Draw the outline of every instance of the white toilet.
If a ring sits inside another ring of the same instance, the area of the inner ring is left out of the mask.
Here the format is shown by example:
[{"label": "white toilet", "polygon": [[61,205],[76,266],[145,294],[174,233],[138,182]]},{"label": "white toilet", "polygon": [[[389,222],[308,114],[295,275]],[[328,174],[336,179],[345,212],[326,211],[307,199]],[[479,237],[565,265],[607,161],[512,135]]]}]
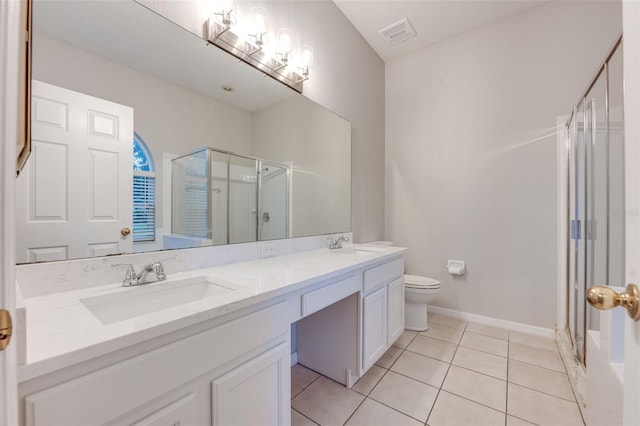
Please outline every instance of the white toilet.
[{"label": "white toilet", "polygon": [[425,331],[428,329],[427,308],[427,303],[433,299],[440,291],[441,283],[437,280],[425,277],[412,275],[404,275],[405,281],[405,328],[414,331]]}]

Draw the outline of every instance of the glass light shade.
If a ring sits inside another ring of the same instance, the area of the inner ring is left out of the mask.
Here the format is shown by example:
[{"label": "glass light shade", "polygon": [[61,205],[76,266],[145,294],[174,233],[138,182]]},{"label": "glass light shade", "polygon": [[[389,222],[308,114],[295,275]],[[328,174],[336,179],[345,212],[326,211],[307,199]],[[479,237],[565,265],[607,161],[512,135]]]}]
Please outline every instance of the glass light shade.
[{"label": "glass light shade", "polygon": [[252,30],[258,33],[262,33],[266,32],[267,26],[267,12],[265,8],[261,7],[252,7],[251,12]]},{"label": "glass light shade", "polygon": [[283,54],[291,51],[291,35],[290,30],[286,28],[283,28],[278,31],[277,35],[278,51]]},{"label": "glass light shade", "polygon": [[303,67],[308,67],[312,66],[313,62],[313,49],[311,45],[303,45],[301,51],[301,64],[299,64]]},{"label": "glass light shade", "polygon": [[224,11],[236,10],[235,9],[235,5],[233,0],[219,0],[218,3],[217,8],[219,12]]}]

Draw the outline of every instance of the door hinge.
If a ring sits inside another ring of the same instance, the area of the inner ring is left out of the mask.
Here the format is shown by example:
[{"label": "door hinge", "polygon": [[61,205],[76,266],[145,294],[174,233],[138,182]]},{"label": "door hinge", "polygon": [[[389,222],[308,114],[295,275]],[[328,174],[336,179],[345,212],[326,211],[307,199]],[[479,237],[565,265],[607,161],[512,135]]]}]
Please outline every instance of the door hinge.
[{"label": "door hinge", "polygon": [[0,309],[0,351],[4,350],[8,346],[11,339],[12,329],[12,324],[11,317],[8,310]]}]

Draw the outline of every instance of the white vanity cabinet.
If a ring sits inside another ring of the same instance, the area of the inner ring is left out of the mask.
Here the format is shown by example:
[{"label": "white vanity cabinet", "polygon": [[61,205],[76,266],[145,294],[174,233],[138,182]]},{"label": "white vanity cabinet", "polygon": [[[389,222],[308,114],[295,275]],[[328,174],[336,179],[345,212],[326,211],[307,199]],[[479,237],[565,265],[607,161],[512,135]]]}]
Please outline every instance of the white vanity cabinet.
[{"label": "white vanity cabinet", "polygon": [[[31,376],[20,381],[20,425],[139,425],[169,426],[204,425],[290,425],[291,323],[297,323],[297,359],[302,364],[350,388],[382,355],[404,330],[403,249],[394,248],[390,255],[360,259],[341,252],[322,252],[320,259],[327,264],[326,273],[302,274],[305,280],[286,284],[291,289],[255,298],[255,302],[237,301],[242,305],[222,304],[216,316],[202,311],[196,321],[180,327],[177,321],[194,319],[187,317],[139,330],[143,337],[133,332],[83,348],[91,353],[80,358],[72,350],[65,354],[78,360],[34,375],[36,364],[31,365]],[[136,326],[132,321],[95,326],[100,333]],[[316,259],[301,262],[302,268],[317,267]],[[71,306],[79,301],[63,299]],[[260,268],[270,265],[267,261],[261,261]],[[104,346],[121,344],[106,351]],[[86,323],[98,320],[86,317]],[[274,260],[274,265],[281,267],[282,263]]]},{"label": "white vanity cabinet", "polygon": [[291,313],[299,310],[299,304],[291,298],[167,345],[87,374],[25,396],[25,425],[32,425],[184,425],[201,424],[224,425],[260,424],[285,425],[290,424],[290,346],[289,335]]},{"label": "white vanity cabinet", "polygon": [[284,342],[246,363],[239,366],[211,382],[212,390],[212,425],[259,425],[263,424],[282,425],[290,423],[290,346]]},{"label": "white vanity cabinet", "polygon": [[386,351],[404,331],[404,281],[403,277],[404,265],[404,258],[398,258],[364,271],[364,289],[362,321],[362,373],[366,372]]}]

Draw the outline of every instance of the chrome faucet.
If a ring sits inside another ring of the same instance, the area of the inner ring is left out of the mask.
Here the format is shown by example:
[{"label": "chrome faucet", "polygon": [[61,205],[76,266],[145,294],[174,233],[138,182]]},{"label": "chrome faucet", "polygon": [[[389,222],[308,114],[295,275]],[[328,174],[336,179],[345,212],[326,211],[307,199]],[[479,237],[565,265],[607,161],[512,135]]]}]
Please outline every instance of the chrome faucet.
[{"label": "chrome faucet", "polygon": [[343,248],[342,245],[343,242],[348,242],[349,238],[344,236],[340,236],[339,238],[335,240],[332,237],[328,238],[329,244],[329,249],[339,249]]},{"label": "chrome faucet", "polygon": [[[166,276],[163,266],[160,262],[154,262],[143,267],[139,273],[136,272],[134,266],[131,264],[116,264],[112,265],[112,268],[123,266],[128,267],[121,285],[125,286],[125,287],[165,280]],[[141,282],[148,272],[154,272],[156,277],[155,281],[149,281]]]}]

